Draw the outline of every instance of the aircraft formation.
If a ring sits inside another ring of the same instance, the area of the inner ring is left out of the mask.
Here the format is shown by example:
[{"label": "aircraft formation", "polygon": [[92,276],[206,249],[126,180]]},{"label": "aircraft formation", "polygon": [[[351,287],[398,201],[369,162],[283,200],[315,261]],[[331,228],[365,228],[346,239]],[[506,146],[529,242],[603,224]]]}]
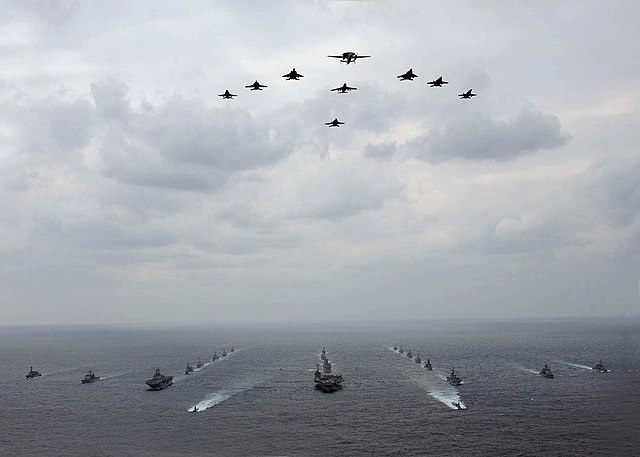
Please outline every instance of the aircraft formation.
[{"label": "aircraft formation", "polygon": [[[348,51],[338,55],[330,55],[326,57],[341,59],[338,62],[347,64],[354,63],[359,59],[369,58],[372,56],[366,55],[359,55],[352,51]],[[397,76],[399,81],[412,81],[419,76],[413,72],[413,69],[410,69],[406,72]],[[305,76],[299,73],[294,68],[288,73],[281,76],[286,80],[299,80]],[[345,94],[358,88],[349,86],[344,82],[343,85],[329,90],[341,94]],[[450,82],[443,80],[442,75],[436,79],[426,83],[431,87],[442,87]],[[260,84],[257,80],[254,83],[244,86],[251,91],[261,91],[269,86]],[[470,99],[478,94],[472,93],[472,89],[457,95],[462,99]],[[345,124],[336,118],[332,121],[324,123],[330,127],[338,127]],[[226,91],[218,96],[224,99],[232,99],[238,95],[233,94],[228,90],[224,90]]]}]

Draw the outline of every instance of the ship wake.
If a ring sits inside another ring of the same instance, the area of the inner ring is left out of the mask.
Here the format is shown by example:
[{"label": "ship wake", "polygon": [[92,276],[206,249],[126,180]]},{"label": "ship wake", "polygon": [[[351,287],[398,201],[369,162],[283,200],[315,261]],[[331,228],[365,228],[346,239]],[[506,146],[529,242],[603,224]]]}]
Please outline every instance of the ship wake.
[{"label": "ship wake", "polygon": [[[253,387],[240,387],[238,388],[223,389],[216,392],[210,394],[203,400],[195,404],[190,406],[188,410],[189,412],[202,412],[219,404],[227,400],[237,394],[251,389]],[[194,411],[194,407],[196,410]]]},{"label": "ship wake", "polygon": [[569,366],[576,368],[588,370],[592,370],[592,367],[580,364],[572,363],[559,360],[558,362],[566,365]]}]

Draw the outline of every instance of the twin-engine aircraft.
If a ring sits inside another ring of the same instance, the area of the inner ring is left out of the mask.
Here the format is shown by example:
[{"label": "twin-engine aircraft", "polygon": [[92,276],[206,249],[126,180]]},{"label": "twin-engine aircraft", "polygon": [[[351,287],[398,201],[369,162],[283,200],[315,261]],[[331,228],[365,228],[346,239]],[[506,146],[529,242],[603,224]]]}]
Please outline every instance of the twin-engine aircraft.
[{"label": "twin-engine aircraft", "polygon": [[339,126],[344,124],[344,122],[340,122],[336,117],[333,121],[325,123],[325,125],[327,125],[330,127],[339,127]]},{"label": "twin-engine aircraft", "polygon": [[442,76],[439,77],[439,78],[433,81],[426,83],[432,87],[442,87],[442,85],[448,84],[448,82],[443,80]]},{"label": "twin-engine aircraft", "polygon": [[283,75],[282,77],[287,79],[288,80],[299,80],[299,78],[304,77],[304,76],[300,74],[293,68],[292,71],[287,74]]},{"label": "twin-engine aircraft", "polygon": [[346,93],[352,90],[356,90],[358,89],[354,87],[350,87],[345,83],[341,86],[330,90],[333,91],[334,91],[338,93]]},{"label": "twin-engine aircraft", "polygon": [[401,75],[397,76],[397,79],[398,77],[400,81],[409,80],[411,81],[419,75],[414,74],[412,70],[412,68],[405,73]]},{"label": "twin-engine aircraft", "polygon": [[472,89],[467,90],[469,91],[457,95],[463,99],[469,99],[474,96],[477,96],[477,94],[472,93]]},{"label": "twin-engine aircraft", "polygon": [[233,94],[228,91],[230,90],[224,90],[226,91],[222,94],[217,95],[221,97],[224,99],[232,99],[232,98],[237,96],[237,94]]},{"label": "twin-engine aircraft", "polygon": [[261,92],[262,88],[264,88],[269,87],[261,84],[256,80],[253,84],[245,86],[245,88],[249,88],[252,91],[256,90],[260,90]]},{"label": "twin-engine aircraft", "polygon": [[359,55],[354,52],[349,51],[351,52],[345,52],[340,55],[329,55],[328,57],[341,59],[340,60],[340,62],[343,62],[347,64],[347,65],[351,63],[356,63],[357,58],[358,59],[367,58],[372,57],[370,56]]}]

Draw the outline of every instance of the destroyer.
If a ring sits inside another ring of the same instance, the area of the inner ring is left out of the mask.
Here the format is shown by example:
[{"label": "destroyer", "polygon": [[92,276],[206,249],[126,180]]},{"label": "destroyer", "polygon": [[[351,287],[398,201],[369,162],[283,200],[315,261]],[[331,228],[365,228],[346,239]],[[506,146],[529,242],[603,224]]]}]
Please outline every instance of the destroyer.
[{"label": "destroyer", "polygon": [[540,376],[547,378],[554,378],[554,374],[552,372],[550,368],[546,363],[539,373]]},{"label": "destroyer", "polygon": [[196,368],[200,368],[204,365],[200,358],[198,358],[198,361],[196,365]]},{"label": "destroyer", "polygon": [[598,371],[602,373],[606,373],[610,372],[610,370],[606,368],[603,364],[602,360],[600,360],[592,369],[596,371]]},{"label": "destroyer", "polygon": [[432,371],[433,369],[429,358],[428,357],[427,361],[424,366],[428,371]]},{"label": "destroyer", "polygon": [[321,352],[320,359],[326,361],[327,359],[326,351],[325,347],[323,347]]},{"label": "destroyer", "polygon": [[223,347],[222,357],[226,357],[227,355],[226,349]]},{"label": "destroyer", "polygon": [[402,353],[400,354],[404,353],[403,347],[404,346],[400,345],[399,353]]},{"label": "destroyer", "polygon": [[96,381],[100,379],[100,377],[95,375],[95,373],[94,373],[90,370],[84,377],[82,380],[82,383],[91,383]]},{"label": "destroyer", "polygon": [[393,350],[396,351],[398,350],[398,347],[395,345],[394,344]]},{"label": "destroyer", "polygon": [[212,361],[216,361],[220,358],[214,350],[213,358],[212,356]]},{"label": "destroyer", "polygon": [[420,357],[419,353],[418,353],[415,359],[415,362],[418,364],[420,364],[422,361]]},{"label": "destroyer", "polygon": [[172,385],[173,376],[166,376],[161,374],[159,368],[157,368],[152,378],[146,381],[146,384],[149,386],[150,390],[161,390],[166,388]]},{"label": "destroyer", "polygon": [[39,372],[35,370],[33,370],[33,367],[30,367],[30,369],[29,373],[24,377],[28,379],[42,376],[43,375]]},{"label": "destroyer", "polygon": [[406,357],[411,358],[409,359],[413,358],[413,356],[411,350],[409,349],[406,354]]},{"label": "destroyer", "polygon": [[323,363],[323,369],[324,373],[331,373],[331,371],[332,367],[330,363],[326,358]]},{"label": "destroyer", "polygon": [[235,350],[233,346],[232,346],[230,350],[231,353],[235,352]]},{"label": "destroyer", "polygon": [[190,363],[187,363],[186,370],[185,368],[184,374],[186,375],[190,375],[194,370]]},{"label": "destroyer", "polygon": [[458,386],[462,385],[462,380],[455,373],[453,367],[450,375],[446,377],[447,383],[448,381],[451,385]]}]

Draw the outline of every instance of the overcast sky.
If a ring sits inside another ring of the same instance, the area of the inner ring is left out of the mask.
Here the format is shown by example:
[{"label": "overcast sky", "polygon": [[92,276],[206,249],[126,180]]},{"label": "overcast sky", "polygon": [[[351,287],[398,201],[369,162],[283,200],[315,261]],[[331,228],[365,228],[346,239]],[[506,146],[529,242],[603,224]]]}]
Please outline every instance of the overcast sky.
[{"label": "overcast sky", "polygon": [[[14,1],[0,1],[0,274],[0,324],[63,323],[207,323],[325,320],[636,315],[640,313],[640,13],[637,2],[385,1]],[[326,56],[352,50],[372,57],[348,66]],[[359,89],[343,96],[328,90],[345,82]],[[281,76],[295,67],[305,78],[286,82]],[[270,86],[260,93],[243,88],[255,80]],[[411,83],[395,77],[411,68],[419,77]],[[431,89],[425,83],[442,75],[449,85]],[[473,87],[478,97],[461,101],[456,95]],[[337,129],[323,125],[336,117],[347,124]],[[232,101],[216,96],[227,89],[239,96]]]}]

